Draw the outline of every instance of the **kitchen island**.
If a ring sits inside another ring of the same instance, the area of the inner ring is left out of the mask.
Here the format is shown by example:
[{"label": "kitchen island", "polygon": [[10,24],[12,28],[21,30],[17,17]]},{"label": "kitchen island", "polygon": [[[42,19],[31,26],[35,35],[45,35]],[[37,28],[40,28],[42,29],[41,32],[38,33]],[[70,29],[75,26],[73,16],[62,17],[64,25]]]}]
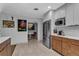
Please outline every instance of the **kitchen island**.
[{"label": "kitchen island", "polygon": [[12,52],[11,54],[11,38],[9,37],[0,37],[0,56],[11,56]]}]

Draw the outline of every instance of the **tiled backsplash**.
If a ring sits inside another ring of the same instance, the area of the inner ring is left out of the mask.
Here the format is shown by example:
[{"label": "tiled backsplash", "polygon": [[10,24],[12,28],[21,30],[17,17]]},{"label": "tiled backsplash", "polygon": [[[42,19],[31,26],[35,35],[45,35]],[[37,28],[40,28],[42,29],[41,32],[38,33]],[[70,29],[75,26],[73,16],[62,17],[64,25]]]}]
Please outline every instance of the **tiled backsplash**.
[{"label": "tiled backsplash", "polygon": [[58,28],[58,30],[63,30],[65,36],[68,36],[79,37],[79,26],[75,26],[71,27],[67,27],[63,28]]}]

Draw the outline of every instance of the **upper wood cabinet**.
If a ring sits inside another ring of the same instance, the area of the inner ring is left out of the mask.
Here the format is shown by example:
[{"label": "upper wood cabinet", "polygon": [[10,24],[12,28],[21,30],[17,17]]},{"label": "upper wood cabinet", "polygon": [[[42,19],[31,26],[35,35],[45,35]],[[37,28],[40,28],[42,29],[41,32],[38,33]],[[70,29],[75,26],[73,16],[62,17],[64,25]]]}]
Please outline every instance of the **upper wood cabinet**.
[{"label": "upper wood cabinet", "polygon": [[65,6],[66,18],[66,26],[73,25],[74,21],[73,17],[74,19],[74,11],[73,4],[68,4]]},{"label": "upper wood cabinet", "polygon": [[73,13],[74,17],[74,22],[75,26],[77,23],[79,26],[79,3],[76,3],[73,5],[74,9],[74,15]]},{"label": "upper wood cabinet", "polygon": [[55,19],[61,18],[65,17],[65,9],[63,8],[61,8],[55,11]]},{"label": "upper wood cabinet", "polygon": [[55,11],[55,19],[61,18],[64,17],[66,18],[66,26],[73,25],[79,25],[79,3],[69,3],[67,4],[66,4]]},{"label": "upper wood cabinet", "polygon": [[68,4],[65,6],[66,18],[66,24],[67,26],[72,25],[79,25],[79,3],[71,3],[73,4]]},{"label": "upper wood cabinet", "polygon": [[74,6],[73,5],[75,4],[67,4],[61,7],[55,11],[55,19],[61,18],[64,17],[66,18],[66,26],[73,25],[74,23]]}]

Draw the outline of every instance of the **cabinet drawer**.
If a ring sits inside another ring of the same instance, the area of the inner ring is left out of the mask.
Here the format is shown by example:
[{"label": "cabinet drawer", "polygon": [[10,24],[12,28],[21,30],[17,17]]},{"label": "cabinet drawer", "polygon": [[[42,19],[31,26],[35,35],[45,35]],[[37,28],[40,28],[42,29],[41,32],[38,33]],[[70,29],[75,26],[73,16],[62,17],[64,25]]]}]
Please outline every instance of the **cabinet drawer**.
[{"label": "cabinet drawer", "polygon": [[72,44],[75,45],[79,45],[79,40],[72,40]]}]

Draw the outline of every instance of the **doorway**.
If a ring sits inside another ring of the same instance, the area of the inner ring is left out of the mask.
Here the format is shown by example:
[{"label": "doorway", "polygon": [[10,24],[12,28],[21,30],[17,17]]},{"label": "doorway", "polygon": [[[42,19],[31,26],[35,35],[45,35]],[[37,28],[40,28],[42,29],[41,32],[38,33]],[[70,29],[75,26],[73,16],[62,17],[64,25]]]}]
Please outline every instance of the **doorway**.
[{"label": "doorway", "polygon": [[28,41],[31,40],[37,40],[38,38],[37,34],[39,33],[37,33],[38,31],[37,32],[38,28],[37,23],[30,23],[29,21],[28,26]]},{"label": "doorway", "polygon": [[47,48],[51,48],[51,41],[50,37],[51,33],[51,20],[47,21],[46,20],[43,24],[43,43]]}]

